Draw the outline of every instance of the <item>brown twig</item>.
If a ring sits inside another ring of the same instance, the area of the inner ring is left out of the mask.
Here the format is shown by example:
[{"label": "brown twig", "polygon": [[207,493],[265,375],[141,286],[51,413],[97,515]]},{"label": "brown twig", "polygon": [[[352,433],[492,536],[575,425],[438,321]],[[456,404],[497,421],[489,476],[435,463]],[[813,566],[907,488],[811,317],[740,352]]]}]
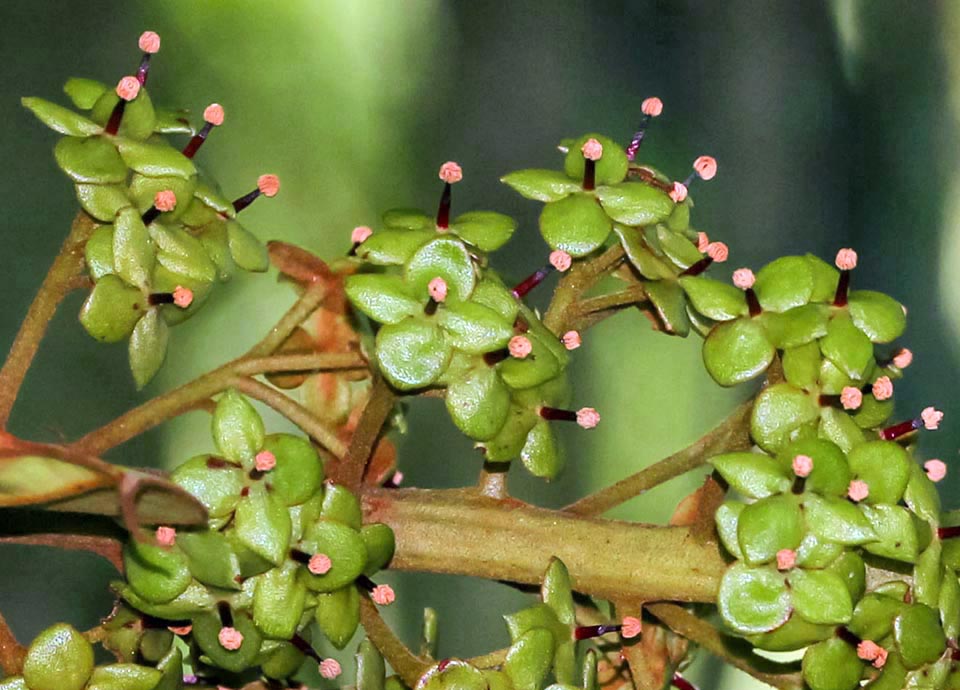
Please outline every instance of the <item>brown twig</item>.
[{"label": "brown twig", "polygon": [[372,454],[382,429],[396,402],[396,395],[382,377],[376,376],[370,392],[370,396],[361,416],[339,468],[335,480],[353,491],[360,487],[366,465]]},{"label": "brown twig", "polygon": [[544,325],[558,335],[568,330],[570,321],[574,315],[577,300],[622,261],[625,255],[622,245],[617,243],[598,256],[586,261],[577,263],[563,278],[557,286],[549,307],[543,318]]},{"label": "brown twig", "polygon": [[23,382],[51,320],[64,297],[77,286],[76,281],[85,267],[84,247],[89,236],[97,226],[93,219],[81,210],[73,221],[70,231],[31,304],[16,336],[0,373],[0,429],[6,429],[11,412]]},{"label": "brown twig", "polygon": [[749,448],[749,420],[754,401],[750,400],[741,405],[717,427],[688,447],[614,484],[587,496],[567,506],[565,511],[579,515],[592,516],[600,515],[654,487],[703,465],[711,456],[721,452]]},{"label": "brown twig", "polygon": [[429,667],[430,663],[415,655],[410,649],[406,647],[385,622],[374,604],[367,596],[362,596],[360,602],[360,617],[361,623],[368,637],[408,687],[415,687],[420,677]]},{"label": "brown twig", "polygon": [[26,648],[19,643],[2,614],[0,614],[0,666],[3,670],[5,676],[15,676],[21,673],[23,662],[26,655]]}]

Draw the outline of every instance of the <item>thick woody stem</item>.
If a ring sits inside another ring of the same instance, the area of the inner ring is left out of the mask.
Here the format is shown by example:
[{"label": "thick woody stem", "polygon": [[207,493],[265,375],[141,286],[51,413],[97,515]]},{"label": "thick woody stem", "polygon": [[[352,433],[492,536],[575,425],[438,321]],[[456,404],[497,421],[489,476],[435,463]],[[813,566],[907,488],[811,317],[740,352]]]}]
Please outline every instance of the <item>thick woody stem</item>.
[{"label": "thick woody stem", "polygon": [[84,249],[87,240],[97,225],[91,217],[81,211],[75,217],[68,235],[52,264],[23,321],[0,373],[0,429],[6,429],[11,412],[23,382],[49,324],[63,298],[78,285],[77,280],[82,274],[85,266]]}]

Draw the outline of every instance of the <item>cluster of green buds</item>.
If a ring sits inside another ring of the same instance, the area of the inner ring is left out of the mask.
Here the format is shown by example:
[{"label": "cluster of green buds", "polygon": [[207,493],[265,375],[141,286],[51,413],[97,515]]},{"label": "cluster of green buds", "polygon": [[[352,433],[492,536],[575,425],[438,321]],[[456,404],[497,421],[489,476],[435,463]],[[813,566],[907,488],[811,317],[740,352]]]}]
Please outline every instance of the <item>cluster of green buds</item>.
[{"label": "cluster of green buds", "polygon": [[[733,286],[699,276],[680,279],[695,310],[712,322],[702,351],[708,371],[722,385],[732,385],[762,374],[780,354],[784,380],[766,386],[755,402],[750,425],[755,451],[724,454],[711,459],[713,466],[739,497],[728,500],[716,512],[717,529],[724,547],[736,559],[723,578],[717,604],[727,625],[762,650],[779,651],[804,649],[803,676],[811,690],[853,690],[866,677],[875,688],[954,687],[960,676],[954,669],[960,620],[960,591],[955,560],[945,557],[939,498],[934,483],[945,476],[945,463],[929,459],[922,468],[912,457],[910,445],[919,429],[936,429],[944,415],[930,406],[913,419],[883,428],[892,411],[893,382],[913,360],[909,350],[901,349],[891,356],[879,356],[874,348],[902,335],[906,311],[890,297],[873,291],[849,291],[857,256],[847,248],[837,253],[836,269],[812,256],[779,258],[754,275],[748,268],[734,271]],[[912,567],[912,579],[897,575]]]},{"label": "cluster of green buds", "polygon": [[[203,113],[205,124],[198,132],[190,125],[186,113],[155,109],[146,88],[151,58],[160,48],[160,36],[148,30],[138,40],[143,56],[136,74],[123,77],[114,89],[95,80],[74,78],[67,81],[64,91],[82,114],[39,98],[24,98],[22,102],[47,126],[64,135],[54,149],[57,165],[75,184],[77,197],[84,212],[98,225],[85,244],[86,267],[94,285],[80,312],[80,321],[93,338],[103,342],[118,342],[129,338],[129,360],[136,384],[142,388],[156,373],[165,359],[169,327],[191,317],[207,299],[215,282],[228,280],[237,270],[265,271],[269,263],[264,245],[235,219],[259,195],[274,196],[280,188],[275,175],[260,176],[256,189],[232,202],[222,196],[215,183],[201,179],[193,158],[212,130],[224,122],[223,107],[212,103]],[[163,135],[192,135],[184,147],[174,147]]]},{"label": "cluster of green buds", "polygon": [[[394,554],[394,535],[383,524],[363,524],[360,504],[350,490],[325,480],[321,459],[308,440],[285,433],[266,435],[261,417],[245,398],[231,389],[222,395],[214,411],[212,427],[217,454],[196,456],[177,467],[170,479],[192,493],[209,512],[207,528],[189,531],[160,525],[153,534],[129,540],[124,552],[125,582],[115,583],[115,590],[135,612],[142,633],[144,615],[152,627],[167,631],[187,643],[196,674],[217,676],[217,668],[235,674],[257,669],[269,678],[286,679],[298,671],[307,656],[315,660],[323,677],[333,678],[341,672],[337,660],[320,658],[309,643],[315,625],[337,649],[345,648],[359,624],[360,597],[368,595],[378,605],[389,605],[394,599],[393,589],[370,579]],[[129,635],[129,625],[115,625],[119,638]],[[111,640],[114,646],[130,647],[129,641]]]},{"label": "cluster of green buds", "polygon": [[41,632],[29,646],[23,665],[22,675],[9,677],[0,681],[1,690],[179,690],[183,688],[181,651],[167,644],[164,652],[155,659],[155,664],[150,666],[129,662],[95,665],[95,654],[93,646],[82,633],[66,623],[58,623]]},{"label": "cluster of green buds", "polygon": [[511,291],[487,264],[486,253],[498,249],[510,238],[517,224],[499,212],[473,211],[450,220],[451,187],[462,179],[461,166],[447,161],[438,172],[444,186],[436,218],[403,208],[384,213],[382,232],[363,227],[354,230],[352,254],[363,264],[364,271],[346,278],[346,294],[357,309],[381,325],[376,334],[376,362],[387,381],[399,391],[414,391],[431,387],[444,389],[447,408],[455,424],[479,445],[490,462],[508,461],[519,456],[534,475],[554,478],[563,465],[547,421],[569,420],[591,429],[600,419],[591,407],[573,411],[560,408],[567,394],[563,374],[569,359],[568,350],[579,346],[579,335],[571,332],[562,338],[548,330],[521,298],[552,271],[567,271],[573,259],[565,251],[553,251],[546,266]]},{"label": "cluster of green buds", "polygon": [[584,626],[577,625],[570,579],[566,566],[558,559],[552,559],[542,581],[539,603],[504,617],[510,634],[511,644],[501,664],[494,667],[480,669],[460,659],[444,659],[427,670],[421,677],[416,690],[450,690],[454,688],[472,690],[540,690],[552,672],[555,682],[547,690],[599,690],[597,674],[597,652],[589,649],[578,666],[576,646],[577,641],[617,634],[625,640],[633,640],[640,635],[642,626],[639,618],[628,616],[616,623]]}]

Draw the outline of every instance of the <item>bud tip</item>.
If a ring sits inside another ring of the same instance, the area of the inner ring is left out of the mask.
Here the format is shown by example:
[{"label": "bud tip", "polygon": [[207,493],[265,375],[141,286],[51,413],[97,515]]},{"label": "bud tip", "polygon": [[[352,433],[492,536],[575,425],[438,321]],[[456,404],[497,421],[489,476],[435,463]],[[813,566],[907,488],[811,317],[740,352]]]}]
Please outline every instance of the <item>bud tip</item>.
[{"label": "bud tip", "polygon": [[165,547],[171,547],[174,545],[176,537],[176,531],[174,528],[167,526],[161,526],[156,529],[156,540],[159,545]]},{"label": "bud tip", "polygon": [[734,285],[741,290],[751,289],[755,283],[755,274],[748,268],[741,268],[734,271],[732,279]]},{"label": "bud tip", "polygon": [[591,429],[596,427],[600,421],[600,414],[593,408],[586,407],[576,411],[576,421],[578,425],[585,429]]},{"label": "bud tip", "polygon": [[160,36],[156,32],[150,31],[145,31],[139,36],[138,45],[141,51],[150,54],[154,54],[159,51],[161,42]]},{"label": "bud tip", "polygon": [[662,112],[663,108],[663,104],[660,98],[656,97],[648,97],[642,103],[641,108],[642,114],[652,117],[658,117]]},{"label": "bud tip", "polygon": [[261,450],[255,457],[255,469],[261,472],[266,472],[272,470],[276,465],[276,457],[270,450]]},{"label": "bud tip", "polygon": [[274,197],[279,192],[280,186],[279,178],[275,175],[271,174],[266,174],[259,177],[257,183],[257,187],[262,194],[268,197]]},{"label": "bud tip", "polygon": [[532,351],[532,343],[526,336],[520,335],[516,335],[509,340],[508,349],[511,356],[519,359],[523,359],[530,355]]},{"label": "bud tip", "polygon": [[118,83],[116,89],[116,94],[123,100],[128,102],[134,100],[137,96],[141,87],[140,81],[134,76],[124,76]]},{"label": "bud tip", "polygon": [[223,107],[220,104],[214,103],[206,107],[203,113],[203,117],[204,121],[214,126],[219,126],[223,123],[225,115]]},{"label": "bud tip", "polygon": [[597,161],[602,157],[603,151],[603,146],[596,138],[590,138],[582,145],[581,150],[582,153],[585,158],[592,161]]},{"label": "bud tip", "polygon": [[567,271],[570,267],[572,263],[572,257],[566,252],[562,250],[553,250],[549,256],[549,263],[557,270],[561,272]]},{"label": "bud tip", "polygon": [[858,257],[856,251],[850,248],[844,248],[839,250],[836,256],[835,263],[838,268],[845,271],[853,270],[856,266]]},{"label": "bud tip", "polygon": [[308,565],[308,569],[312,574],[319,575],[323,575],[330,571],[332,567],[332,560],[325,554],[319,553],[312,556],[309,560]]},{"label": "bud tip", "polygon": [[582,343],[581,337],[578,331],[574,330],[567,331],[562,337],[561,342],[567,350],[574,350],[580,347]]},{"label": "bud tip", "polygon": [[440,167],[439,174],[439,178],[447,184],[454,184],[462,180],[463,175],[461,166],[453,161],[447,161]]}]

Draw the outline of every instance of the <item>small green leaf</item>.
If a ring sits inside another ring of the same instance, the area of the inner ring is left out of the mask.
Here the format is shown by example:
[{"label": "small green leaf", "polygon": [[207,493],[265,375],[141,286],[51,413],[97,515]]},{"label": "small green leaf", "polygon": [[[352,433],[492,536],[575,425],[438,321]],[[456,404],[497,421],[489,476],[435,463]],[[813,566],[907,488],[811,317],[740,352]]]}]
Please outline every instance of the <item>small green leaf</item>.
[{"label": "small green leaf", "polygon": [[382,274],[357,274],[347,277],[344,290],[354,306],[375,321],[387,324],[395,324],[410,316],[423,312],[422,302],[412,298],[407,284],[397,276]]},{"label": "small green leaf", "polygon": [[792,616],[785,624],[769,632],[756,635],[748,636],[747,639],[751,644],[760,649],[777,652],[798,650],[833,636],[836,626],[818,625],[810,623],[798,615]]},{"label": "small green leaf", "polygon": [[821,393],[828,395],[837,395],[841,394],[844,387],[851,385],[855,383],[851,378],[828,359],[823,359],[821,363],[819,382]]},{"label": "small green leaf", "polygon": [[858,657],[856,648],[837,636],[818,643],[808,648],[803,657],[802,668],[803,678],[810,690],[853,690],[859,686],[863,665]]},{"label": "small green leaf", "polygon": [[167,603],[156,604],[139,596],[134,589],[121,582],[115,582],[111,586],[121,597],[137,610],[152,616],[168,620],[181,620],[211,609],[216,605],[216,601],[207,587],[196,582],[192,582],[182,594]]},{"label": "small green leaf", "polygon": [[911,563],[915,563],[919,552],[919,547],[917,531],[910,513],[904,508],[894,505],[868,505],[862,504],[861,509],[869,522],[879,541],[864,544],[864,548],[871,553],[896,560]]},{"label": "small green leaf", "polygon": [[188,491],[199,500],[212,518],[222,518],[232,513],[239,499],[244,482],[244,474],[240,466],[206,455],[200,455],[187,460],[175,469],[171,475],[171,481]]},{"label": "small green leaf", "polygon": [[155,252],[152,239],[137,210],[131,207],[120,210],[115,220],[113,242],[114,266],[117,274],[129,284],[146,289],[155,263]]},{"label": "small green leaf", "polygon": [[612,228],[610,219],[591,194],[577,193],[560,200],[546,204],[540,214],[539,225],[541,234],[551,249],[559,249],[567,252],[574,257],[583,257],[598,249],[606,240]]},{"label": "small green leaf", "polygon": [[59,133],[73,137],[86,137],[102,132],[102,127],[96,123],[83,116],[78,114],[73,111],[40,98],[32,97],[25,97],[21,99],[22,105],[32,112],[38,119],[51,129]]},{"label": "small green leaf", "polygon": [[942,581],[938,601],[944,633],[948,638],[955,639],[960,631],[960,586],[955,572],[945,566],[942,571]]},{"label": "small green leaf", "polygon": [[469,354],[483,354],[506,346],[513,335],[513,323],[505,320],[495,311],[485,306],[472,302],[454,302],[440,309],[438,315],[440,324],[447,334],[451,346]]},{"label": "small green leaf", "polygon": [[407,263],[404,270],[404,277],[414,297],[424,300],[428,297],[428,285],[434,278],[439,277],[445,280],[448,288],[448,300],[467,300],[473,290],[476,280],[474,268],[468,251],[462,242],[452,237],[441,237],[429,242],[416,251]]},{"label": "small green leaf", "polygon": [[763,267],[757,274],[754,289],[764,311],[784,312],[790,309],[807,304],[811,299],[814,287],[814,276],[810,264],[806,258],[798,256],[785,256],[777,259]]},{"label": "small green leaf", "polygon": [[657,188],[640,182],[624,182],[622,183],[599,187],[596,192],[597,198],[607,215],[615,221],[630,226],[647,226],[663,222],[669,218],[675,207],[673,200],[664,192]]},{"label": "small green leaf", "polygon": [[784,471],[791,471],[794,457],[804,454],[813,460],[813,469],[805,481],[805,489],[824,496],[843,497],[847,495],[851,474],[845,454],[835,443],[824,439],[805,439],[793,443],[784,448],[777,457]]},{"label": "small green leaf", "polygon": [[539,690],[553,662],[554,640],[552,633],[548,630],[541,628],[536,628],[527,632],[510,647],[505,660],[503,668],[516,690]]},{"label": "small green leaf", "polygon": [[30,690],[82,690],[90,677],[94,667],[94,652],[92,646],[79,631],[66,623],[59,623],[42,631],[31,643],[23,662],[23,678]]},{"label": "small green leaf", "polygon": [[680,232],[673,231],[662,225],[658,225],[656,229],[657,237],[660,248],[675,265],[682,269],[686,269],[700,261],[703,257],[697,246],[688,239]]},{"label": "small green leaf", "polygon": [[821,355],[818,343],[811,342],[804,345],[784,349],[781,359],[785,378],[790,383],[800,388],[808,388],[817,383],[821,360]]},{"label": "small green leaf", "polygon": [[434,239],[437,235],[435,230],[419,230],[397,229],[377,232],[372,235],[356,249],[356,255],[361,259],[376,265],[403,265],[412,257],[414,253],[430,240]]},{"label": "small green leaf", "polygon": [[680,278],[679,282],[687,294],[693,306],[703,315],[717,321],[728,321],[747,314],[748,310],[744,292],[730,284],[700,276],[688,276]]},{"label": "small green leaf", "polygon": [[307,594],[306,589],[298,577],[299,564],[288,560],[278,567],[272,569],[261,575],[257,576],[252,611],[254,623],[266,637],[278,639],[289,639],[295,634],[303,612]]},{"label": "small green leaf", "polygon": [[691,323],[688,313],[688,301],[686,295],[677,282],[670,280],[646,281],[643,285],[649,299],[663,325],[664,332],[682,337],[689,335]]},{"label": "small green leaf", "polygon": [[803,522],[799,506],[792,496],[775,496],[747,505],[739,515],[737,531],[738,541],[746,563],[752,565],[760,565],[774,560],[778,552],[785,549],[795,550],[800,545],[803,534]]},{"label": "small green leaf", "polygon": [[500,431],[492,438],[476,445],[483,451],[486,460],[492,462],[499,462],[508,461],[518,457],[525,443],[530,430],[540,417],[532,410],[524,406],[511,405],[507,417],[506,421]]},{"label": "small green leaf", "polygon": [[851,320],[873,343],[888,343],[902,335],[906,325],[906,316],[901,304],[882,293],[871,291],[852,291],[849,295],[848,304]]},{"label": "small green leaf", "polygon": [[131,370],[138,390],[142,389],[155,375],[162,365],[166,354],[169,332],[167,324],[159,315],[158,309],[151,309],[138,321],[131,334],[128,347]]},{"label": "small green leaf", "polygon": [[863,639],[878,640],[885,638],[892,632],[894,619],[908,606],[900,599],[874,592],[863,597],[857,604],[854,610],[853,616],[848,626],[851,632]]},{"label": "small green leaf", "polygon": [[196,130],[189,122],[189,112],[185,110],[175,110],[155,109],[155,117],[154,132],[160,134],[181,134],[192,135],[196,134]]},{"label": "small green leaf", "polygon": [[737,562],[726,571],[721,581],[718,597],[718,606],[723,619],[734,631],[744,634],[750,634],[766,632],[774,629],[786,622],[790,615],[790,594],[785,585],[783,576],[768,567],[750,567]]},{"label": "small green leaf", "polygon": [[389,228],[395,228],[411,230],[421,230],[428,229],[436,231],[435,219],[427,215],[418,209],[398,208],[400,209],[391,209],[385,212],[382,217],[383,224]]},{"label": "small green leaf", "polygon": [[805,515],[808,528],[816,534],[818,538],[846,545],[857,545],[877,540],[877,536],[869,521],[857,507],[844,499],[828,497],[821,497],[815,494],[807,494],[804,499]]},{"label": "small green leaf", "polygon": [[811,296],[811,302],[830,302],[834,299],[839,279],[839,272],[834,266],[827,263],[815,255],[807,253],[805,257],[811,270],[814,280],[814,287]]},{"label": "small green leaf", "polygon": [[860,444],[849,452],[848,459],[854,478],[864,480],[869,485],[869,495],[865,500],[872,504],[882,503],[895,504],[900,501],[910,478],[910,470],[913,463],[905,450],[896,442],[879,440]]},{"label": "small green leaf", "polygon": [[505,424],[510,407],[510,392],[495,369],[482,363],[467,372],[463,377],[451,383],[447,388],[445,403],[448,411],[455,425],[472,439],[483,441],[493,438]]},{"label": "small green leaf", "polygon": [[395,551],[395,536],[392,529],[381,522],[362,526],[360,534],[366,548],[367,562],[363,573],[369,576],[373,576],[380,570],[386,567],[392,558]]},{"label": "small green leaf", "polygon": [[84,210],[96,219],[102,222],[112,222],[118,211],[133,204],[125,189],[122,185],[108,184],[77,184],[75,187],[78,200]]},{"label": "small green leaf", "polygon": [[717,325],[710,333],[703,345],[703,358],[707,371],[716,382],[723,386],[732,386],[749,380],[758,376],[768,368],[776,353],[774,346],[769,341],[763,328],[752,319],[738,319]]},{"label": "small green leaf", "polygon": [[935,540],[918,556],[913,574],[913,601],[934,608],[938,608],[943,570],[941,563],[941,545],[939,540]]},{"label": "small green leaf", "polygon": [[820,411],[815,399],[802,390],[786,383],[779,383],[764,389],[759,395],[752,411],[751,424],[751,436],[760,447],[770,452],[778,452],[804,424],[817,419]]},{"label": "small green leaf", "polygon": [[318,625],[332,645],[338,649],[344,649],[355,633],[360,621],[360,596],[357,588],[349,585],[337,590],[316,595],[316,605],[315,618]]},{"label": "small green leaf", "polygon": [[184,554],[189,569],[194,578],[205,584],[229,590],[238,590],[240,587],[237,580],[240,576],[240,569],[237,557],[223,533],[211,530],[181,531],[177,533],[176,544]]},{"label": "small green leaf", "polygon": [[132,663],[117,663],[95,667],[86,690],[154,690],[160,681],[162,675],[158,670]]},{"label": "small green leaf", "polygon": [[265,245],[255,236],[235,221],[228,221],[226,225],[230,253],[236,265],[244,270],[254,272],[265,272],[269,266],[269,257]]},{"label": "small green leaf", "polygon": [[941,509],[940,497],[935,484],[931,481],[919,464],[910,462],[911,475],[904,494],[905,503],[918,517],[931,522],[938,522]]},{"label": "small green leaf", "polygon": [[243,498],[238,504],[234,516],[234,528],[239,541],[254,553],[278,566],[286,560],[292,528],[290,517],[285,505],[277,498],[264,491],[257,491],[255,487],[247,497]]},{"label": "small green leaf", "polygon": [[145,299],[139,289],[128,286],[119,276],[108,274],[99,279],[84,303],[79,316],[80,322],[91,336],[102,342],[118,342],[130,335],[143,313]]},{"label": "small green leaf", "polygon": [[337,521],[358,531],[362,525],[362,510],[359,501],[355,495],[344,486],[327,481],[324,491],[324,496],[320,514],[325,519]]},{"label": "small green leaf", "polygon": [[317,452],[308,440],[290,434],[281,433],[265,436],[262,448],[276,456],[276,465],[265,478],[272,488],[288,506],[302,504],[314,495],[324,478],[323,465]]},{"label": "small green leaf", "polygon": [[511,187],[525,198],[545,202],[557,201],[573,193],[580,191],[581,186],[572,180],[565,174],[559,171],[539,169],[526,169],[509,173],[499,180]]},{"label": "small green leaf", "polygon": [[737,538],[738,519],[740,514],[747,505],[738,501],[724,501],[715,513],[715,523],[721,542],[727,551],[737,560],[743,560],[743,554]]},{"label": "small green leaf", "polygon": [[241,646],[235,650],[228,650],[219,643],[221,624],[219,616],[214,613],[206,613],[193,619],[192,638],[214,665],[229,671],[238,673],[247,669],[255,664],[261,648],[262,636],[247,613],[240,611],[233,611],[233,627],[244,637]]},{"label": "small green leaf", "polygon": [[893,400],[878,401],[873,395],[864,395],[862,401],[860,408],[853,413],[852,418],[861,429],[870,429],[882,426],[890,417],[893,413],[894,405]]},{"label": "small green leaf", "polygon": [[849,592],[842,579],[832,572],[824,571],[795,569],[788,575],[795,612],[808,621],[817,624],[846,624],[853,614],[853,606]]},{"label": "small green leaf", "polygon": [[129,583],[139,596],[155,603],[167,603],[184,592],[192,580],[186,561],[178,551],[132,540],[124,547],[124,571]]},{"label": "small green leaf", "polygon": [[192,161],[176,149],[166,144],[143,143],[128,140],[120,142],[119,151],[124,163],[132,169],[141,174],[154,177],[174,176],[187,179],[196,175],[197,171]]},{"label": "small green leaf", "polygon": [[376,338],[376,355],[379,366],[389,383],[399,390],[408,390],[425,387],[436,381],[450,361],[451,349],[442,332],[431,323],[418,319],[410,318],[396,324],[387,324],[380,329]]},{"label": "small green leaf", "polygon": [[472,302],[486,306],[500,314],[503,319],[512,324],[515,320],[519,310],[519,304],[509,289],[504,286],[500,281],[491,276],[492,271],[488,270],[484,278],[478,281],[471,298]]},{"label": "small green leaf", "polygon": [[84,249],[85,262],[89,273],[94,281],[98,281],[105,275],[113,273],[114,269],[113,244],[113,225],[104,225],[96,228],[86,242]]},{"label": "small green leaf", "polygon": [[554,612],[561,623],[572,626],[576,624],[575,610],[571,592],[572,586],[568,570],[563,562],[554,556],[551,560],[544,577],[541,589],[541,596],[543,600]]},{"label": "small green leaf", "polygon": [[608,185],[622,181],[627,175],[628,162],[625,152],[615,141],[603,135],[593,133],[584,135],[570,142],[569,150],[565,157],[564,164],[565,173],[572,179],[579,181],[584,177],[585,160],[581,148],[591,138],[595,139],[603,146],[603,153],[600,159],[595,163],[595,181],[597,185]]},{"label": "small green leaf", "polygon": [[778,463],[768,456],[763,454],[747,452],[736,452],[712,457],[710,462],[732,488],[745,496],[758,499],[785,492],[790,488],[792,482],[789,476]]},{"label": "small green leaf", "polygon": [[264,440],[264,427],[261,417],[245,397],[234,389],[228,389],[219,399],[212,418],[212,433],[214,441],[220,453],[229,460],[243,464],[245,468],[252,468],[255,456],[262,447]]},{"label": "small green leaf", "polygon": [[321,518],[308,527],[306,536],[301,540],[301,548],[311,554],[326,554],[331,560],[331,569],[322,576],[302,571],[306,586],[311,590],[318,592],[331,592],[351,583],[361,574],[366,566],[367,556],[366,547],[359,533],[354,529],[340,522]]},{"label": "small green leaf", "polygon": [[614,229],[620,240],[628,259],[641,275],[651,281],[659,281],[665,278],[673,278],[677,271],[665,260],[655,255],[645,241],[641,229],[615,224]]},{"label": "small green leaf", "polygon": [[810,343],[826,335],[831,310],[829,306],[821,304],[806,304],[781,313],[773,312],[765,312],[760,318],[769,335],[770,339],[779,348],[791,348]]},{"label": "small green leaf", "polygon": [[520,458],[526,468],[532,475],[547,479],[553,479],[558,476],[564,465],[563,459],[559,452],[549,424],[546,420],[540,420],[533,427],[528,434],[526,441],[520,452]]},{"label": "small green leaf", "polygon": [[904,665],[909,669],[917,668],[923,665],[932,663],[938,659],[946,648],[946,642],[937,611],[923,604],[915,604],[906,608],[894,621],[894,636]]},{"label": "small green leaf", "polygon": [[874,353],[873,346],[868,337],[848,319],[841,316],[834,316],[827,325],[827,335],[820,340],[821,350],[825,357],[829,359],[847,375],[853,379],[860,381],[864,380],[868,369],[874,362]]},{"label": "small green leaf", "polygon": [[449,230],[457,235],[466,242],[484,251],[492,252],[498,249],[510,239],[517,226],[515,220],[503,214],[490,211],[471,211],[456,218],[450,225]]},{"label": "small green leaf", "polygon": [[827,407],[822,410],[818,433],[820,437],[836,444],[845,452],[849,453],[856,447],[864,442],[864,432],[847,413],[835,408]]},{"label": "small green leaf", "polygon": [[364,639],[360,644],[355,655],[356,665],[356,690],[384,690],[385,668],[383,657],[369,639]]},{"label": "small green leaf", "polygon": [[553,378],[561,371],[560,363],[543,341],[531,331],[526,334],[533,347],[531,354],[523,359],[510,357],[499,365],[499,372],[505,383],[510,387],[517,390],[530,388],[540,385]]},{"label": "small green leaf", "polygon": [[450,659],[430,667],[420,678],[413,690],[488,690],[488,684],[482,672],[466,662],[456,659]]},{"label": "small green leaf", "polygon": [[90,110],[101,96],[108,91],[109,87],[101,82],[91,79],[74,77],[69,79],[65,84],[63,89],[66,94],[71,100],[75,106],[83,110]]},{"label": "small green leaf", "polygon": [[127,167],[112,144],[101,137],[78,138],[72,137],[64,137],[55,146],[54,153],[57,164],[74,182],[98,184],[121,183],[125,182],[127,174]]},{"label": "small green leaf", "polygon": [[835,560],[843,551],[842,545],[820,539],[812,532],[807,532],[797,550],[797,564],[804,568],[824,568]]}]

